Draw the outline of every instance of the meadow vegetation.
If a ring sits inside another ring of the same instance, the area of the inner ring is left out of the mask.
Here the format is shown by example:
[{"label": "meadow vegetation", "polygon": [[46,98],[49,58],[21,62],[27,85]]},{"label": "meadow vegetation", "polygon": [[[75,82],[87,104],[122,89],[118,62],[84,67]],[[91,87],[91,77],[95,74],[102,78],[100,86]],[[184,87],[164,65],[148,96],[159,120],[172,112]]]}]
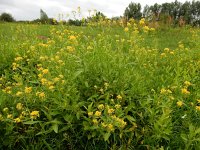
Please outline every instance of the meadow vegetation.
[{"label": "meadow vegetation", "polygon": [[187,150],[192,149],[199,150],[200,144],[200,30],[189,26],[178,28],[151,28],[145,18],[138,21],[131,19],[125,27],[121,21],[105,21],[78,27],[74,26],[27,24],[0,23],[0,30],[0,90],[0,149],[69,149],[104,150],[108,149],[117,150],[140,149],[144,150],[159,149],[183,149]]}]

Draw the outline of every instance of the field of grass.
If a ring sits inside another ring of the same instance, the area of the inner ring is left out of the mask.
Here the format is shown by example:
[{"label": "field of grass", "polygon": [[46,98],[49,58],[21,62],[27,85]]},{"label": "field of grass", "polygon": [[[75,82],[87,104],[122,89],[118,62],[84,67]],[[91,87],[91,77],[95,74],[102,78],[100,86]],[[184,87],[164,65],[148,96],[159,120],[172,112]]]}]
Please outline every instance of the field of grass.
[{"label": "field of grass", "polygon": [[200,33],[200,29],[188,27],[180,28],[148,28],[141,20],[140,23],[130,22],[127,27],[113,25],[85,26],[81,27],[57,25],[53,26],[48,25],[16,24],[0,23],[0,30],[0,149],[28,149],[32,150],[39,149],[78,150],[82,149],[89,150],[104,150],[108,149],[117,150],[140,149],[145,150],[158,149],[179,150],[200,149]]}]

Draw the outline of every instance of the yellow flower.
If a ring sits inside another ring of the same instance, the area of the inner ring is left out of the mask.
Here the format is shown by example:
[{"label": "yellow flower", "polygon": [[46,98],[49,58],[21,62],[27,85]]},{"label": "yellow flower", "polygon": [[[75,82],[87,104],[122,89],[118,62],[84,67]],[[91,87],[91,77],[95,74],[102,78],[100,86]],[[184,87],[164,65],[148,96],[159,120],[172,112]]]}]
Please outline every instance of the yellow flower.
[{"label": "yellow flower", "polygon": [[181,107],[183,104],[183,102],[182,101],[178,101],[177,104],[177,106]]},{"label": "yellow flower", "polygon": [[25,93],[31,93],[32,91],[32,87],[25,87]]},{"label": "yellow flower", "polygon": [[161,53],[161,57],[166,57],[166,53]]},{"label": "yellow flower", "polygon": [[139,22],[140,25],[144,25],[145,23],[145,19],[143,17]]},{"label": "yellow flower", "polygon": [[149,31],[149,27],[148,26],[144,26],[143,28],[144,32],[145,32]]},{"label": "yellow flower", "polygon": [[109,85],[107,82],[103,84],[105,85],[104,86],[107,88]]},{"label": "yellow flower", "polygon": [[55,87],[53,86],[49,86],[49,87],[50,90],[54,90]]},{"label": "yellow flower", "polygon": [[103,122],[101,123],[102,127],[106,128],[108,126]]},{"label": "yellow flower", "polygon": [[117,104],[115,106],[116,110],[117,109],[121,108],[121,105]]},{"label": "yellow flower", "polygon": [[196,106],[196,110],[200,111],[200,106]]},{"label": "yellow flower", "polygon": [[100,117],[101,116],[101,112],[100,111],[96,111],[94,115],[97,117]]},{"label": "yellow flower", "polygon": [[47,83],[47,79],[43,78],[40,80],[43,86],[44,85]]},{"label": "yellow flower", "polygon": [[184,83],[187,87],[191,85],[192,84],[188,81],[185,81]]},{"label": "yellow flower", "polygon": [[182,94],[190,94],[190,93],[186,88],[182,88],[181,90]]},{"label": "yellow flower", "polygon": [[123,29],[125,30],[123,31],[128,32],[129,30],[129,28],[127,27]]},{"label": "yellow flower", "polygon": [[103,110],[104,109],[104,105],[102,104],[101,103],[98,107],[98,109]]},{"label": "yellow flower", "polygon": [[22,110],[23,106],[23,104],[21,103],[17,103],[16,108],[18,110]]},{"label": "yellow flower", "polygon": [[55,82],[57,82],[61,79],[57,77],[56,77],[52,80]]},{"label": "yellow flower", "polygon": [[165,48],[164,51],[169,52],[171,50],[169,48]]},{"label": "yellow flower", "polygon": [[98,124],[98,120],[97,119],[93,119],[92,121],[94,124]]},{"label": "yellow flower", "polygon": [[64,78],[64,77],[61,73],[59,76],[60,78]]},{"label": "yellow flower", "polygon": [[3,117],[1,113],[0,115],[0,121],[4,120],[3,119]]},{"label": "yellow flower", "polygon": [[42,99],[46,97],[44,96],[46,96],[44,92],[41,92],[38,94],[39,98],[43,98]]},{"label": "yellow flower", "polygon": [[114,111],[114,109],[108,109],[108,114],[112,114]]},{"label": "yellow flower", "polygon": [[13,117],[13,115],[12,114],[8,114],[7,117],[8,119],[12,119]]},{"label": "yellow flower", "polygon": [[109,131],[114,131],[114,128],[112,124],[108,124],[108,126],[107,127]]},{"label": "yellow flower", "polygon": [[76,40],[76,36],[72,35],[68,37],[70,38],[68,39],[72,40]]},{"label": "yellow flower", "polygon": [[30,117],[33,119],[37,119],[35,118],[39,117],[39,111],[33,111],[30,113]]},{"label": "yellow flower", "polygon": [[46,74],[50,71],[47,69],[46,69],[42,70],[43,75],[44,74]]},{"label": "yellow flower", "polygon": [[122,98],[122,96],[121,95],[117,95],[117,99],[121,100]]},{"label": "yellow flower", "polygon": [[91,117],[93,114],[93,112],[88,112],[88,116]]},{"label": "yellow flower", "polygon": [[200,99],[197,99],[197,102],[200,103]]},{"label": "yellow flower", "polygon": [[15,61],[19,61],[23,59],[22,57],[17,57],[16,56]]},{"label": "yellow flower", "polygon": [[18,97],[22,95],[24,93],[19,91],[16,93],[16,97],[17,95]]},{"label": "yellow flower", "polygon": [[9,110],[6,106],[3,110],[3,112],[8,112]]},{"label": "yellow flower", "polygon": [[19,118],[17,118],[13,120],[17,123],[20,123],[21,121],[21,119]]}]

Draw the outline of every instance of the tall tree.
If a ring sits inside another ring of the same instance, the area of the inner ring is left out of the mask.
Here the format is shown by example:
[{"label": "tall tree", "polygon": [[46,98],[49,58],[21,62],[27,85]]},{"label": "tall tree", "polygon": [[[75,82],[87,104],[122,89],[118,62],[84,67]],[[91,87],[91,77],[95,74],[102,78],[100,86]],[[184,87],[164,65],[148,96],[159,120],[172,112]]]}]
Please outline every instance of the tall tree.
[{"label": "tall tree", "polygon": [[41,9],[40,10],[40,18],[41,22],[47,22],[48,21],[48,17],[46,13]]},{"label": "tall tree", "polygon": [[153,12],[156,19],[157,20],[159,20],[161,9],[162,8],[161,5],[160,5],[156,3],[154,5],[150,7],[150,10]]},{"label": "tall tree", "polygon": [[125,10],[124,15],[127,19],[133,18],[136,19],[140,19],[142,17],[141,8],[141,4],[139,3],[135,3],[131,2]]},{"label": "tall tree", "polygon": [[0,17],[0,21],[11,22],[15,21],[11,14],[7,13],[2,13]]}]

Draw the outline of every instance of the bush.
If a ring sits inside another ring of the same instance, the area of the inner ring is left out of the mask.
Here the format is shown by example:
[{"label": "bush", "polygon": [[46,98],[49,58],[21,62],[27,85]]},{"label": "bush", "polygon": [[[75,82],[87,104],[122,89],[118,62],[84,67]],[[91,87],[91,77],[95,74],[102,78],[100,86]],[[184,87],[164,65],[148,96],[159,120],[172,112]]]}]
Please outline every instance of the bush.
[{"label": "bush", "polygon": [[0,21],[10,22],[14,22],[15,21],[11,14],[7,13],[2,13],[0,17]]}]

